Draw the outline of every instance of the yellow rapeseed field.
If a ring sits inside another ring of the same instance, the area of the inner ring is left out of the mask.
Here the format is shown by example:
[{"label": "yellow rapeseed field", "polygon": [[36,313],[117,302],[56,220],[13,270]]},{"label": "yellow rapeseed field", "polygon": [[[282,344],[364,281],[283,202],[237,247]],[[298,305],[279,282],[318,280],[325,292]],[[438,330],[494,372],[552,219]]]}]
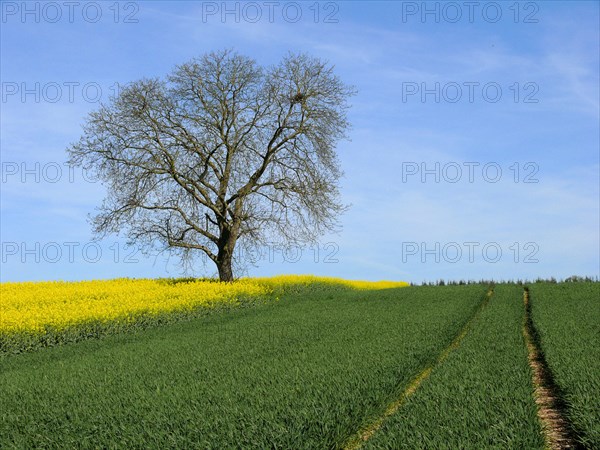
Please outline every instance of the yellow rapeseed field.
[{"label": "yellow rapeseed field", "polygon": [[175,283],[166,280],[146,279],[124,279],[71,282],[56,281],[52,282],[8,282],[0,284],[0,334],[27,333],[44,333],[48,326],[57,331],[91,321],[102,322],[120,321],[133,322],[141,315],[156,315],[205,307],[210,308],[220,304],[235,304],[241,299],[265,297],[277,298],[287,290],[306,287],[316,283],[358,289],[379,289],[406,286],[404,282],[380,282],[354,281],[332,278],[298,275],[267,278],[244,278],[232,283],[223,283],[203,280]]}]

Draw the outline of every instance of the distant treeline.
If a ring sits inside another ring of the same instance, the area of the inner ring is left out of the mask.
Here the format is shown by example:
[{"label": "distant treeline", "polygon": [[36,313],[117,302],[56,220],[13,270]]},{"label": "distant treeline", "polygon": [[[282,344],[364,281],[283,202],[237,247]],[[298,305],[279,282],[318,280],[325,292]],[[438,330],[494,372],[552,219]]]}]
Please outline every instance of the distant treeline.
[{"label": "distant treeline", "polygon": [[[597,282],[599,281],[598,277],[580,276],[574,275],[559,281],[555,277],[545,278],[537,278],[534,280],[521,279],[511,280],[488,280],[484,279],[478,280],[449,280],[425,281],[421,282],[420,286],[434,286],[457,285],[462,285],[481,284],[486,285],[503,284],[524,285],[536,283],[559,283],[582,282]],[[418,286],[419,284],[410,282],[410,286]]]}]

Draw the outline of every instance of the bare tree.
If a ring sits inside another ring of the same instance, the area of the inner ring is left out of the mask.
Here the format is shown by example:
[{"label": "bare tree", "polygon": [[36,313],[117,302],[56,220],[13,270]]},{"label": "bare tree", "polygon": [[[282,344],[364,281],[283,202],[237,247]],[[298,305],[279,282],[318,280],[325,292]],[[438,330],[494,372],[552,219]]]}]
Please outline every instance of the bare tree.
[{"label": "bare tree", "polygon": [[308,242],[336,227],[338,214],[345,208],[340,202],[338,184],[341,172],[335,150],[336,143],[344,137],[349,125],[346,116],[352,88],[342,83],[327,63],[303,54],[290,54],[275,67],[261,68],[254,60],[227,50],[208,54],[176,67],[167,79],[143,79],[130,84],[115,97],[87,117],[80,140],[69,147],[70,164],[91,170],[107,187],[107,196],[92,221],[95,234],[101,236],[126,229],[129,241],[174,250],[185,260],[202,251],[215,263],[221,280],[233,281],[232,261],[236,244],[259,244],[269,240],[295,244]]}]

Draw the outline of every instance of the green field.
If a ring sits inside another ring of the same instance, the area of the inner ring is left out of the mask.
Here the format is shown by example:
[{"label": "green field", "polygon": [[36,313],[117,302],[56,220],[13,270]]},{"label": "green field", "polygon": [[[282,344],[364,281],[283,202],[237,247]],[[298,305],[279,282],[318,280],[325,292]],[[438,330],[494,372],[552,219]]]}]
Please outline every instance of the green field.
[{"label": "green field", "polygon": [[522,449],[543,448],[544,443],[536,413],[535,405],[532,401],[533,389],[527,355],[522,333],[523,307],[521,300],[523,289],[516,286],[498,286],[487,306],[475,319],[460,345],[443,363],[433,370],[432,374],[370,441],[367,448],[457,448],[509,448]]},{"label": "green field", "polygon": [[566,405],[566,410],[570,418],[579,441],[589,448],[600,448],[600,283],[564,283],[562,284],[532,284],[530,291],[532,315],[538,334],[542,350]]},{"label": "green field", "polygon": [[[314,289],[287,294],[277,302],[227,310],[181,322],[9,356],[0,360],[0,448],[267,448],[300,449],[357,447],[376,448],[544,448],[543,428],[536,415],[532,381],[523,334],[525,315],[522,285],[497,285],[490,296],[488,285],[420,286],[373,291]],[[580,434],[580,442],[593,449],[600,433],[598,344],[599,283],[532,284],[531,291],[532,313],[542,349],[566,397],[569,417]]]}]

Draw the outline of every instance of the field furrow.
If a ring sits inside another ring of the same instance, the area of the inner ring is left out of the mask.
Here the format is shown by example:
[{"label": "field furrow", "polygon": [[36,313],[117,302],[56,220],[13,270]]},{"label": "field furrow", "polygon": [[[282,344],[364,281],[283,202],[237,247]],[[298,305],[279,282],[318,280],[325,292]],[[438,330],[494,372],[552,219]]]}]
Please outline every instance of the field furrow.
[{"label": "field furrow", "polygon": [[536,414],[530,370],[522,330],[524,311],[522,299],[522,289],[516,286],[499,285],[495,287],[495,292],[489,303],[476,318],[458,348],[449,354],[445,361],[433,369],[431,375],[394,415],[389,418],[375,435],[365,443],[364,448],[412,449],[417,448],[499,448],[544,448],[544,442]]},{"label": "field furrow", "polygon": [[574,432],[578,444],[586,448],[600,448],[600,283],[533,283],[529,288],[532,320],[536,328],[539,345],[557,388],[560,401]]},{"label": "field furrow", "polygon": [[421,385],[431,374],[434,368],[443,362],[453,350],[457,348],[480,312],[485,308],[493,294],[493,288],[490,287],[485,297],[478,307],[462,327],[449,345],[441,352],[433,363],[425,368],[414,377],[403,392],[401,393],[400,397],[387,406],[382,415],[365,426],[349,439],[344,446],[344,450],[354,450],[358,449],[377,432],[388,418],[397,412],[411,395],[413,395]]}]

